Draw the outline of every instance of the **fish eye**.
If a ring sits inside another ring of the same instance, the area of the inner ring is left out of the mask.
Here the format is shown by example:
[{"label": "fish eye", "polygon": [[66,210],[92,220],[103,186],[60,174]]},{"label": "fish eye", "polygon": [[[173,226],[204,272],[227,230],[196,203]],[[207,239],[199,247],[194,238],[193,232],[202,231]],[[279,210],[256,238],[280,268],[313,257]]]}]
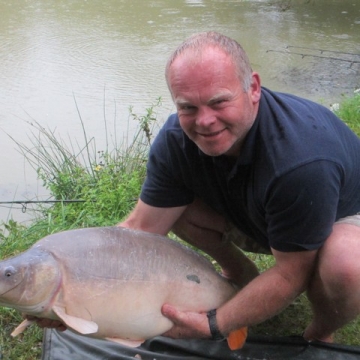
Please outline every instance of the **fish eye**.
[{"label": "fish eye", "polygon": [[6,268],[5,269],[4,273],[5,277],[10,277],[16,273],[14,272],[16,272],[14,267],[10,266]]}]

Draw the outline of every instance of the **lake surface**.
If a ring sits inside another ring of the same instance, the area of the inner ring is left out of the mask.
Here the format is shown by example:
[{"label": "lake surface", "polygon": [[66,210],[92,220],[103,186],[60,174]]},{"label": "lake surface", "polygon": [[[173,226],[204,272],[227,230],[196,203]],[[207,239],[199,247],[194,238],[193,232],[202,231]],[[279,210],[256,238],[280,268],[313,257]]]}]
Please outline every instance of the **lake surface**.
[{"label": "lake surface", "polygon": [[[129,106],[133,106],[135,112],[141,114],[161,96],[163,105],[158,111],[159,121],[163,121],[174,110],[163,76],[165,63],[172,50],[192,33],[210,30],[219,31],[239,41],[248,53],[254,69],[260,73],[263,85],[276,90],[290,92],[329,105],[340,100],[342,94],[350,94],[360,86],[360,0],[251,1],[231,0],[157,0],[151,1],[129,0],[109,0],[105,2],[85,0],[70,0],[54,1],[0,0],[0,158],[2,166],[0,185],[0,202],[19,200],[44,200],[49,196],[37,180],[36,172],[28,164],[9,135],[20,143],[31,144],[32,130],[30,123],[35,120],[62,138],[83,143],[83,132],[78,112],[80,112],[88,137],[95,136],[98,150],[105,147],[105,119],[111,138],[131,137],[137,124],[129,118]],[[7,204],[0,204],[0,222],[10,216],[19,221],[27,219],[17,204],[10,211]]]}]

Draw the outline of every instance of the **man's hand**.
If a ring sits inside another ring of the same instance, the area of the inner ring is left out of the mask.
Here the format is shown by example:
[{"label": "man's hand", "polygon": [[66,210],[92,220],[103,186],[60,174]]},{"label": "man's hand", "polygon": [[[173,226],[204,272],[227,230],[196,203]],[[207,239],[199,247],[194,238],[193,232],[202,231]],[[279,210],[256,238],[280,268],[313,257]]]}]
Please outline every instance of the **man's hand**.
[{"label": "man's hand", "polygon": [[168,304],[164,304],[162,308],[162,314],[173,322],[174,326],[170,330],[163,334],[164,336],[172,338],[211,338],[211,335],[209,327],[208,320],[206,313],[185,312],[177,310],[176,308]]}]

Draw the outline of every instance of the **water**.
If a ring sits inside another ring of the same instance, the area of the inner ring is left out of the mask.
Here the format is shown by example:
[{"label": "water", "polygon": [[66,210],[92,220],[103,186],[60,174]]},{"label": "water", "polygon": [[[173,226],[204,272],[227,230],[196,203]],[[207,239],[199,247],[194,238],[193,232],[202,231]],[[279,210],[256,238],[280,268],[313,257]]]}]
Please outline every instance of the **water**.
[{"label": "water", "polygon": [[[163,103],[158,116],[162,121],[174,110],[163,76],[166,60],[171,51],[187,36],[198,31],[215,30],[237,39],[248,52],[254,69],[260,73],[263,85],[276,90],[290,92],[329,105],[360,86],[360,65],[346,61],[360,61],[360,56],[343,54],[348,53],[360,54],[360,0],[251,1],[231,0],[159,0],[151,1],[129,0],[110,0],[103,2],[80,0],[47,1],[43,0],[0,0],[0,139],[0,155],[2,167],[0,186],[0,202],[19,200],[37,200],[47,198],[47,194],[37,179],[36,173],[23,158],[9,134],[20,143],[30,144],[32,126],[28,123],[35,120],[62,138],[83,142],[79,111],[89,137],[95,136],[98,149],[105,148],[105,120],[110,132],[110,144],[115,138],[130,137],[137,125],[130,119],[128,109],[131,104],[137,113],[142,113],[161,95]],[[19,206],[11,210],[0,203],[0,222],[10,216],[19,221],[26,219]],[[322,52],[318,49],[330,50],[335,52]]]}]

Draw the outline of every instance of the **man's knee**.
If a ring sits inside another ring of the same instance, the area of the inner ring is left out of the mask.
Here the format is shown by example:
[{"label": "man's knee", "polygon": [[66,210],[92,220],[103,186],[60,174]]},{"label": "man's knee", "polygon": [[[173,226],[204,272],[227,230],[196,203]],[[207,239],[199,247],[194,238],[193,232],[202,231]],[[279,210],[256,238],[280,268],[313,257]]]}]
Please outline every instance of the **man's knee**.
[{"label": "man's knee", "polygon": [[318,267],[317,271],[321,282],[323,283],[324,289],[334,296],[345,296],[356,293],[360,296],[360,227],[349,224],[342,223],[334,225],[333,231],[325,243],[323,247],[319,252]]},{"label": "man's knee", "polygon": [[196,198],[192,203],[188,205],[186,209],[178,220],[174,225],[174,228],[180,228],[190,226],[224,232],[225,228],[225,218],[220,214],[200,199]]},{"label": "man's knee", "polygon": [[193,245],[205,250],[209,248],[213,249],[217,247],[222,247],[223,243],[223,234],[225,230],[226,224],[225,218],[199,199],[195,199],[193,203],[189,205],[175,224],[173,225],[172,230],[176,235]]}]

